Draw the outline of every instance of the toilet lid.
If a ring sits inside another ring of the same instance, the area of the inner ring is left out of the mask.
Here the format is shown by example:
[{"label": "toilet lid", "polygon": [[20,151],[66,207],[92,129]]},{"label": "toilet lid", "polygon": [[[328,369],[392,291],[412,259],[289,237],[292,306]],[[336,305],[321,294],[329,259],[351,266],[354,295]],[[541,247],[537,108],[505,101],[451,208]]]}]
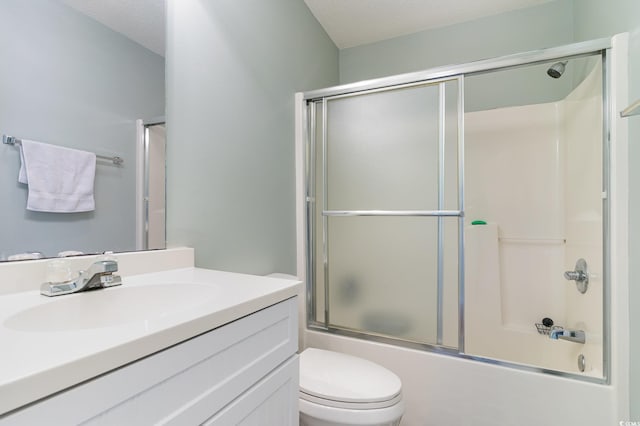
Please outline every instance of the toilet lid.
[{"label": "toilet lid", "polygon": [[397,375],[386,369],[374,363],[364,359],[340,353],[312,348],[308,348],[300,354],[300,391],[319,398],[335,401],[354,403],[367,403],[388,401],[397,397],[401,391],[401,382]]}]

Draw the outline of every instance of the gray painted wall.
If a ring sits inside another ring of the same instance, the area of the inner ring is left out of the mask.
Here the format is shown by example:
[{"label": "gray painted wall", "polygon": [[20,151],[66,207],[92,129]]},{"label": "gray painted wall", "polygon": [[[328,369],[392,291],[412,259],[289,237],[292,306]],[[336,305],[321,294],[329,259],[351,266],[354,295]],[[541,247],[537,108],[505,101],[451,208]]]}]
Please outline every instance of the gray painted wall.
[{"label": "gray painted wall", "polygon": [[168,3],[167,61],[168,213],[168,243],[195,247],[197,266],[259,274],[277,271],[294,273],[295,267],[294,92],[338,84],[338,50],[301,0],[182,0]]},{"label": "gray painted wall", "polygon": [[572,0],[558,0],[536,7],[517,10],[468,22],[417,33],[367,45],[340,50],[340,80],[341,84],[377,77],[422,70],[437,66],[462,63],[570,43],[573,37],[571,24],[572,20]]},{"label": "gray painted wall", "polygon": [[123,167],[117,168],[107,162],[98,161],[95,183],[96,211],[87,213],[59,214],[25,211],[27,191],[25,186],[17,183],[19,153],[16,147],[0,145],[0,197],[2,201],[0,212],[0,257],[23,251],[41,251],[48,255],[55,255],[62,250],[77,250],[95,252],[107,250],[122,251],[135,249],[135,119],[164,115],[164,59],[55,0],[1,0],[0,7],[3,35],[0,39],[0,133],[108,155],[117,154],[125,159]]},{"label": "gray painted wall", "polygon": [[[449,64],[456,64],[571,43],[573,38],[572,27],[572,0],[559,0],[535,7],[513,11],[464,23],[417,33],[363,46],[340,50],[340,75],[342,83],[426,69]],[[465,81],[465,110],[469,112],[512,106],[556,101],[564,98],[574,86],[573,77],[575,73],[568,72],[560,79],[551,79],[546,74],[547,65],[535,66],[468,77]]]},{"label": "gray painted wall", "polygon": [[[629,233],[630,295],[629,299],[630,317],[630,402],[631,414],[629,420],[640,421],[640,361],[640,301],[640,289],[638,282],[640,275],[634,266],[640,264],[640,225],[635,219],[640,217],[640,145],[640,116],[629,117],[629,179],[630,183],[629,194]],[[640,3],[636,0],[575,0],[575,37],[576,41],[608,36],[627,31],[631,33],[629,65],[630,91],[629,96],[630,102],[640,98]]]}]

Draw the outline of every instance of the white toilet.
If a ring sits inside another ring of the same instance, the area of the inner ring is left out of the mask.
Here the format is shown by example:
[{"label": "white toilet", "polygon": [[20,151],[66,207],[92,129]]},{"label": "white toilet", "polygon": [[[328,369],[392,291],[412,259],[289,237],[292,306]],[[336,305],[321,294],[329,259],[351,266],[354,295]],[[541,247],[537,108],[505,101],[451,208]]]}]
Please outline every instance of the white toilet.
[{"label": "white toilet", "polygon": [[[313,348],[308,348],[301,353],[299,358],[300,368],[300,385],[299,398],[300,426],[398,426],[404,411],[404,403],[401,392],[402,385],[398,376],[385,368],[368,360],[341,353]],[[271,273],[268,277],[298,280],[295,276],[279,273]]]},{"label": "white toilet", "polygon": [[404,411],[404,405],[401,392],[401,382],[397,375],[379,365],[364,359],[340,353],[313,348],[309,348],[300,353],[300,390],[299,394],[300,426],[328,426],[349,425],[372,426],[398,426]]}]

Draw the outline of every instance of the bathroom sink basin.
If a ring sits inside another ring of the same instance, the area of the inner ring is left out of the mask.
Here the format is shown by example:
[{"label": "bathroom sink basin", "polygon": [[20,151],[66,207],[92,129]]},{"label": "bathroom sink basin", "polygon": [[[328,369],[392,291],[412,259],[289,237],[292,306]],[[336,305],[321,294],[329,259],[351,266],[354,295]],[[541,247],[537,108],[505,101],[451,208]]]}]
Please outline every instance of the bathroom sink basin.
[{"label": "bathroom sink basin", "polygon": [[65,295],[19,312],[7,318],[4,322],[4,326],[10,329],[21,331],[42,332],[78,330],[118,326],[131,323],[152,321],[205,304],[221,294],[219,287],[205,284],[189,283],[163,284],[113,288],[83,292],[71,295]]}]

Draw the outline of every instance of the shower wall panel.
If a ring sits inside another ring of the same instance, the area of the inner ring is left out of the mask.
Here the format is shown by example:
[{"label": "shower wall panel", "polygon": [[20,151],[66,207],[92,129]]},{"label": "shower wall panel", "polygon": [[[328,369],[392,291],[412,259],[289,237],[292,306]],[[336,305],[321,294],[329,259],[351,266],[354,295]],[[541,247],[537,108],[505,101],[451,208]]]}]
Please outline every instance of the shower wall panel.
[{"label": "shower wall panel", "polygon": [[[465,114],[466,210],[465,260],[466,264],[466,353],[575,373],[579,373],[576,358],[582,353],[586,359],[586,375],[602,377],[602,275],[602,149],[602,125],[600,121],[602,100],[600,64],[564,101],[469,113]],[[538,333],[535,325],[545,317],[553,319],[555,325],[587,332],[586,345],[553,340]],[[587,259],[592,284],[586,294],[578,293],[574,281],[566,281],[563,271],[573,270],[578,258]],[[486,220],[487,226],[469,224],[476,219]]]},{"label": "shower wall panel", "polygon": [[[562,281],[561,273],[564,263],[563,156],[561,144],[560,106],[556,103],[496,109],[465,114],[465,153],[467,234],[465,244],[467,305],[466,310],[466,353],[557,369],[570,369],[569,363],[558,364],[558,360],[563,359],[565,350],[558,345],[552,346],[548,338],[537,334],[535,324],[545,317],[553,318],[558,325],[565,322],[565,286]],[[488,222],[488,226],[470,224],[476,218]],[[479,258],[491,260],[489,266]]]},{"label": "shower wall panel", "polygon": [[500,255],[501,305],[496,307],[501,311],[503,324],[510,327],[531,328],[544,317],[551,317],[560,323],[564,309],[564,296],[563,287],[556,285],[559,277],[552,275],[563,268],[564,232],[562,166],[558,104],[552,103],[468,113],[465,116],[466,225],[477,218],[497,225]]}]

